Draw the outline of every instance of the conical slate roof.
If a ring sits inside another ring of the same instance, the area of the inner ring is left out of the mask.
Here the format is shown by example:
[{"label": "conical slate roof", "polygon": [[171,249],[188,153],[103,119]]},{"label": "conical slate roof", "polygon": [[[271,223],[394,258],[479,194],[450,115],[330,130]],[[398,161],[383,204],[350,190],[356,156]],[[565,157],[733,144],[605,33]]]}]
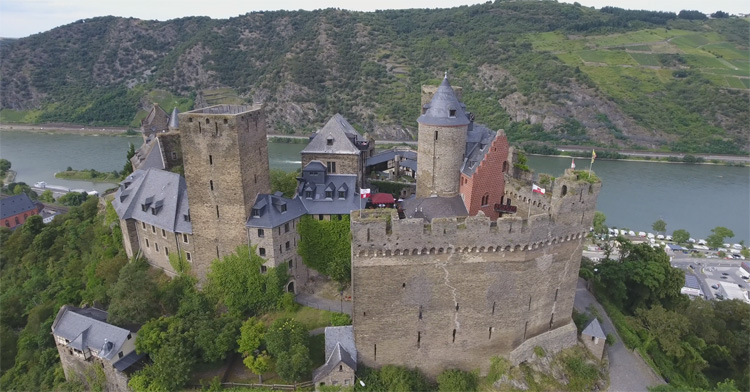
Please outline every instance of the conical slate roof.
[{"label": "conical slate roof", "polygon": [[168,128],[175,129],[179,127],[179,125],[178,116],[179,112],[176,107],[173,110],[169,120]]},{"label": "conical slate roof", "polygon": [[424,106],[425,112],[417,119],[418,123],[426,125],[445,126],[461,126],[469,124],[469,120],[465,112],[464,105],[458,101],[454,91],[450,85],[446,74],[444,79],[429,103]]}]

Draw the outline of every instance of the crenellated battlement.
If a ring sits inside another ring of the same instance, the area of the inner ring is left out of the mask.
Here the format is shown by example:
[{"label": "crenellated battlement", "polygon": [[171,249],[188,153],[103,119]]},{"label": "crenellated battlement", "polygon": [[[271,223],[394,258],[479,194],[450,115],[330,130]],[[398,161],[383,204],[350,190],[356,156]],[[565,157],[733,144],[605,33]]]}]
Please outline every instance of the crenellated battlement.
[{"label": "crenellated battlement", "polygon": [[518,213],[493,220],[481,213],[468,217],[438,218],[429,221],[419,218],[399,219],[396,210],[374,210],[354,211],[351,216],[352,250],[355,257],[376,257],[430,255],[449,253],[485,253],[534,251],[572,240],[577,240],[586,235],[593,221],[596,200],[602,184],[597,181],[592,183],[580,179],[576,172],[568,170],[564,176],[555,180],[553,186],[543,195],[531,191],[531,186],[519,181],[509,181],[506,188],[506,195],[518,209]]}]

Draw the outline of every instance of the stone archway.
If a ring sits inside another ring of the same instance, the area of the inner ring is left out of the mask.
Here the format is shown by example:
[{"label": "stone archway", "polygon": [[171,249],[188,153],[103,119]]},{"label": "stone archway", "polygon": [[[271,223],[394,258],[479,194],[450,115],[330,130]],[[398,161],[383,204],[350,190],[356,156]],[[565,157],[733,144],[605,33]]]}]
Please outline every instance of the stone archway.
[{"label": "stone archway", "polygon": [[294,281],[292,281],[288,283],[287,287],[287,291],[290,293],[295,293],[295,285]]}]

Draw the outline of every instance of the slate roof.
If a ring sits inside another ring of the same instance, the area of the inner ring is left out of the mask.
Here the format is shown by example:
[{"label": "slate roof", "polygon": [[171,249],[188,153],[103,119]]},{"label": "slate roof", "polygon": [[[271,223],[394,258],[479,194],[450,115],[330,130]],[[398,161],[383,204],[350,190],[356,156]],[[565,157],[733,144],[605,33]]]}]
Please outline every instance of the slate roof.
[{"label": "slate roof", "polygon": [[417,120],[420,124],[440,126],[459,126],[468,125],[470,121],[465,111],[465,105],[458,101],[454,91],[450,85],[446,73],[445,77],[429,103],[424,105],[423,109],[423,113]]},{"label": "slate roof", "polygon": [[170,116],[168,127],[171,128],[179,128],[179,121],[178,116],[179,112],[175,106]]},{"label": "slate roof", "polygon": [[111,360],[116,357],[131,332],[127,330],[90,317],[80,312],[82,309],[76,308],[65,304],[59,311],[57,316],[52,326],[52,333],[69,341],[68,346],[83,351],[88,349],[98,352],[97,356],[107,360]]},{"label": "slate roof", "polygon": [[144,131],[151,131],[151,132],[163,130],[161,124],[168,123],[169,119],[169,115],[157,104],[154,104],[151,110],[145,118],[141,122],[141,126]]},{"label": "slate roof", "polygon": [[394,160],[396,155],[403,157],[407,159],[416,160],[417,158],[417,152],[409,150],[387,150],[373,156],[367,159],[366,166],[371,166],[375,165],[389,161]]},{"label": "slate roof", "polygon": [[435,218],[446,217],[457,217],[468,216],[468,212],[460,195],[448,198],[444,197],[438,197],[418,198],[414,197],[407,199],[402,202],[402,207],[407,218],[423,218],[429,221]]},{"label": "slate roof", "polygon": [[192,234],[192,225],[186,218],[189,214],[189,208],[186,184],[184,178],[178,174],[156,169],[147,169],[145,170],[136,170],[121,183],[113,201],[113,206],[121,219],[134,219],[172,232]]},{"label": "slate roof", "polygon": [[131,159],[134,169],[140,169],[144,170],[150,168],[162,170],[166,168],[162,154],[160,142],[158,137],[150,137],[136,152],[136,153]]},{"label": "slate roof", "polygon": [[467,134],[467,138],[464,162],[461,169],[462,173],[470,177],[473,175],[477,168],[484,158],[489,150],[489,146],[495,138],[497,133],[482,125],[472,123],[469,127]]},{"label": "slate roof", "polygon": [[[342,115],[336,114],[320,129],[305,148],[301,152],[302,154],[309,153],[351,154],[359,155],[360,151],[355,145],[356,142],[367,142]],[[329,139],[331,142],[329,146]]]},{"label": "slate roof", "polygon": [[416,172],[417,170],[418,164],[418,160],[407,159],[399,163],[401,167],[403,167],[411,169],[411,170]]},{"label": "slate roof", "polygon": [[0,199],[0,219],[8,218],[21,213],[35,209],[36,205],[31,200],[27,194],[21,193],[22,194],[11,196],[6,198]]},{"label": "slate roof", "polygon": [[[295,198],[302,202],[308,214],[342,215],[347,214],[364,206],[359,196],[359,190],[357,186],[357,176],[346,174],[327,174],[325,165],[318,161],[312,161],[302,170],[302,177],[298,179],[297,195]],[[339,198],[339,190],[346,192],[344,198]],[[332,192],[331,198],[326,198],[326,191]]]},{"label": "slate roof", "polygon": [[581,334],[583,335],[590,336],[606,340],[606,336],[603,331],[600,324],[595,317],[584,329]]},{"label": "slate roof", "polygon": [[[247,227],[264,228],[271,229],[297,218],[308,213],[301,201],[297,198],[291,199],[283,197],[279,191],[277,194],[258,194],[256,201],[252,208],[252,213],[246,224]],[[256,211],[258,215],[253,215]]]},{"label": "slate roof", "polygon": [[339,363],[343,362],[356,371],[357,369],[357,351],[354,343],[353,326],[341,326],[339,327],[326,327],[325,332],[325,351],[326,363],[313,371],[313,381],[316,382],[323,377],[332,371]]}]

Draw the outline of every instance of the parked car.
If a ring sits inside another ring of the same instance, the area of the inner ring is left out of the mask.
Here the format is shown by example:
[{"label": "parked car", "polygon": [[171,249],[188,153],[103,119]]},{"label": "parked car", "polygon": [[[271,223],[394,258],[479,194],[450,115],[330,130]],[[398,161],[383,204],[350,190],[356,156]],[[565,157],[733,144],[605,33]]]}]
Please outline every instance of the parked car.
[{"label": "parked car", "polygon": [[723,277],[724,276],[728,276],[729,274],[726,272],[722,272]]},{"label": "parked car", "polygon": [[717,290],[719,289],[719,285],[717,284],[715,284],[711,286],[711,288]]},{"label": "parked car", "polygon": [[728,279],[728,277],[726,276],[721,276],[721,279]]},{"label": "parked car", "polygon": [[673,239],[674,238],[670,235],[668,235],[664,238],[668,241],[672,241]]},{"label": "parked car", "polygon": [[741,278],[745,280],[746,280],[750,279],[750,276],[745,275],[744,274]]}]

